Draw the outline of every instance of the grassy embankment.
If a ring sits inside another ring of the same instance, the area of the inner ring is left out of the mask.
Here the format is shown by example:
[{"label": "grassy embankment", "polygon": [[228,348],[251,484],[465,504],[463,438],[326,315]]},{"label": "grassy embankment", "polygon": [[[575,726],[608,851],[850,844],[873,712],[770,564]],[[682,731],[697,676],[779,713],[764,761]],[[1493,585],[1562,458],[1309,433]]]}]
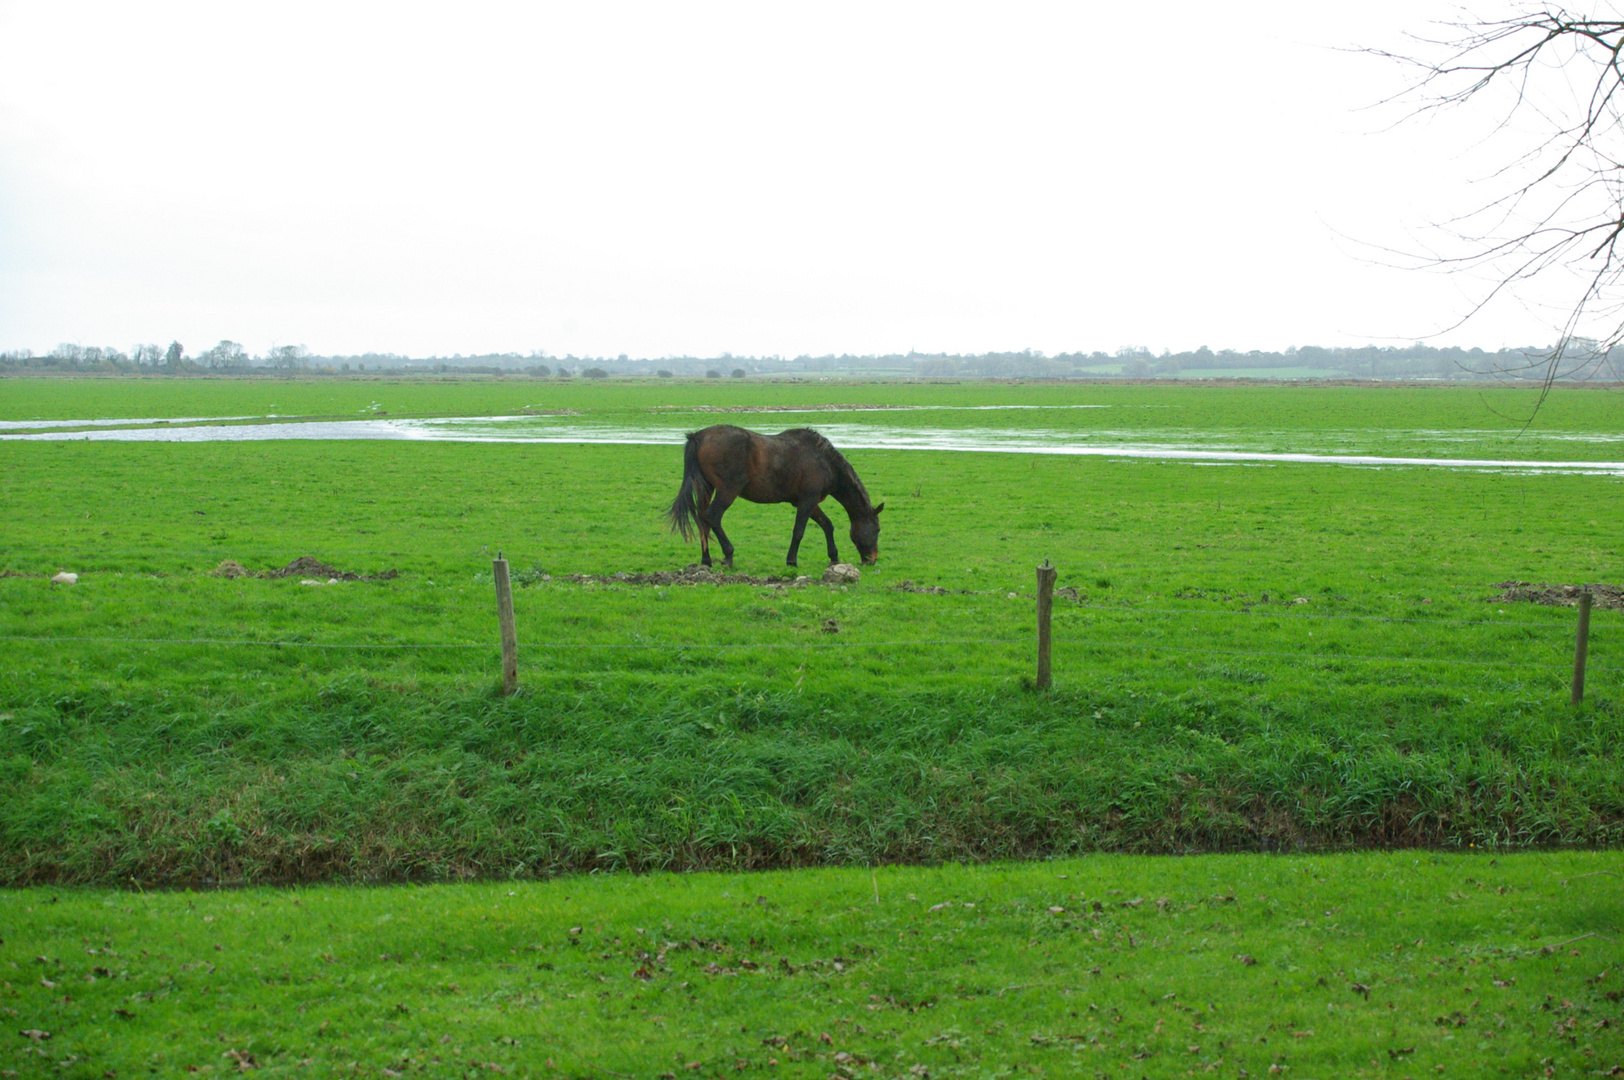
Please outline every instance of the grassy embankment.
[{"label": "grassy embankment", "polygon": [[1623,1066],[1617,854],[1445,855],[1412,852],[1334,856],[1106,857],[1019,866],[847,869],[740,875],[579,876],[552,882],[361,890],[329,888],[161,894],[0,891],[1,1074],[16,1076],[267,1075],[642,1077],[767,1075],[793,1077],[1159,1076],[1518,1077],[1615,1075]]},{"label": "grassy embankment", "polygon": [[[1624,823],[1616,615],[1596,614],[1589,703],[1566,706],[1572,612],[1485,604],[1497,580],[1616,581],[1624,486],[1599,477],[1311,466],[1227,467],[1019,455],[865,451],[852,456],[886,511],[882,566],[850,590],[533,584],[518,593],[524,693],[498,700],[489,559],[500,546],[519,569],[606,574],[676,568],[695,558],[660,522],[678,480],[674,448],[396,443],[125,444],[0,442],[0,509],[8,522],[2,570],[82,573],[78,586],[53,589],[40,576],[0,578],[0,635],[55,639],[8,642],[0,689],[0,877],[12,883],[441,878],[622,867],[745,867],[1319,845],[1612,844]],[[1558,439],[1502,445],[1477,391],[905,386],[528,386],[520,403],[637,416],[653,393],[697,402],[828,401],[1117,405],[1114,409],[931,413],[931,423],[1178,426],[1294,449],[1412,449],[1458,440],[1470,456],[1608,458],[1616,444]],[[124,394],[75,415],[247,414],[300,393],[380,398],[377,384],[104,382],[83,392]],[[1022,687],[1030,667],[1033,564],[1051,557],[1084,602],[1057,609],[1057,691],[1040,697]],[[395,581],[324,586],[208,576],[227,557],[262,570],[303,554],[361,573],[399,568]],[[390,411],[510,412],[513,384],[402,385]],[[729,518],[745,571],[777,573],[790,522],[783,508],[743,507]],[[1606,394],[1556,395],[1544,417],[1560,431],[1607,435]],[[7,399],[10,418],[49,412],[32,383],[35,400]],[[895,591],[903,579],[950,590],[942,595]]]}]

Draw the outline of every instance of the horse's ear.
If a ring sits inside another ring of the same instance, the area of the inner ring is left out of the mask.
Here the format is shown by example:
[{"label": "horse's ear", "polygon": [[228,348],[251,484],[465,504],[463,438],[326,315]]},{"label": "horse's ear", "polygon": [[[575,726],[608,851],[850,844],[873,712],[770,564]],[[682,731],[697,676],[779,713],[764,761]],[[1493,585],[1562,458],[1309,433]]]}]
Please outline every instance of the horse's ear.
[{"label": "horse's ear", "polygon": [[874,512],[876,516],[885,508],[885,504],[883,501],[875,507]]}]

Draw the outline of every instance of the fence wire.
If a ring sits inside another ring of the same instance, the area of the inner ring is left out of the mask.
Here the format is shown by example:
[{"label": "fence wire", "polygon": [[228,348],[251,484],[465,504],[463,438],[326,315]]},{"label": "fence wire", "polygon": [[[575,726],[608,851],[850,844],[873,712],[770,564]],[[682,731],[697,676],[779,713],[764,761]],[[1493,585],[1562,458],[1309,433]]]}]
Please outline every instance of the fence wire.
[{"label": "fence wire", "polygon": [[[1296,661],[1300,663],[1360,662],[1483,668],[1557,669],[1568,661],[1562,656],[1547,662],[1491,660],[1343,653],[1310,653],[1181,646],[1151,642],[1056,638],[1053,647],[1071,650],[1129,650]],[[758,650],[828,650],[938,647],[984,647],[994,645],[1035,645],[1031,637],[1014,638],[930,639],[875,641],[820,641],[764,643],[684,643],[680,642],[606,643],[578,642],[520,642],[520,651],[582,652],[587,651],[661,651],[676,652]],[[0,641],[39,644],[74,643],[117,645],[187,645],[366,651],[409,650],[499,650],[496,642],[458,643],[333,643],[275,640],[190,638],[65,637],[4,635]],[[1613,674],[1619,668],[1587,666],[1591,675]]]}]

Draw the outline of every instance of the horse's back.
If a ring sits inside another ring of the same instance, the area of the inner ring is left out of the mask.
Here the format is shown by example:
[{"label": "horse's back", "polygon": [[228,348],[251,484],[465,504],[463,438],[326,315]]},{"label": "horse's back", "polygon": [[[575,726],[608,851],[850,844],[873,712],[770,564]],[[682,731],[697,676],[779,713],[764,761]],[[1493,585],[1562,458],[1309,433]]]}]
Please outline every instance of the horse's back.
[{"label": "horse's back", "polygon": [[813,429],[803,428],[796,428],[781,432],[771,438],[803,448],[809,451],[819,452],[830,445],[825,437]]},{"label": "horse's back", "polygon": [[711,483],[720,489],[730,489],[737,495],[757,503],[800,502],[808,496],[823,497],[833,477],[827,462],[828,441],[812,429],[791,429],[771,436],[722,423],[689,435],[697,444],[700,463]]},{"label": "horse's back", "polygon": [[701,447],[710,447],[727,448],[739,445],[747,446],[752,437],[760,437],[755,433],[735,425],[725,424],[716,424],[688,434],[688,439],[699,443]]}]

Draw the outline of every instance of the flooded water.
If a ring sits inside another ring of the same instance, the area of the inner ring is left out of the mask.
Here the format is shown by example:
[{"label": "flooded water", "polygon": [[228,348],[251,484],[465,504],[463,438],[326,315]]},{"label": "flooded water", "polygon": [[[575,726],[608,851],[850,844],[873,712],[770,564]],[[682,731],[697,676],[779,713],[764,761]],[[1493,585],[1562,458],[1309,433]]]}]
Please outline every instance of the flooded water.
[{"label": "flooded water", "polygon": [[0,432],[40,429],[103,427],[130,427],[148,425],[215,424],[222,422],[263,419],[255,416],[229,416],[225,417],[208,417],[145,419],[89,419],[67,420],[0,420]]},{"label": "flooded water", "polygon": [[[1185,431],[1072,431],[1038,428],[959,428],[843,422],[818,424],[818,429],[843,449],[919,450],[1041,454],[1180,461],[1195,464],[1259,465],[1293,463],[1367,467],[1435,467],[1551,474],[1574,473],[1624,477],[1624,461],[1561,461],[1391,455],[1334,452],[1338,444],[1370,440],[1369,432],[1258,432],[1200,433]],[[525,415],[471,418],[379,418],[307,421],[257,418],[259,422],[241,423],[242,417],[207,419],[0,422],[0,441],[49,441],[192,442],[284,440],[378,440],[574,444],[681,445],[685,433],[696,426],[694,413],[659,413],[637,424],[562,416]],[[1491,438],[1504,442],[1504,432],[1383,432],[1383,436],[1467,446]],[[1613,434],[1556,433],[1550,437],[1571,442],[1614,443],[1624,438]],[[1307,436],[1320,442],[1313,450],[1289,450],[1279,445]]]}]

